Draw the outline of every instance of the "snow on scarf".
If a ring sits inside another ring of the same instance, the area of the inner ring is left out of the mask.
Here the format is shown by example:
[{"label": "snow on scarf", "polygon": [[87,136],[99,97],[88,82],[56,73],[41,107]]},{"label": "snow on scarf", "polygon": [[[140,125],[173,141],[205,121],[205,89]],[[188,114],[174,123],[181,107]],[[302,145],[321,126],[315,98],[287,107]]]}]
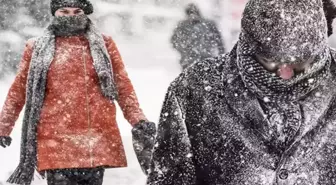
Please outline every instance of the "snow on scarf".
[{"label": "snow on scarf", "polygon": [[[9,183],[14,183],[19,184],[30,185],[33,179],[34,173],[37,166],[37,141],[36,137],[37,133],[37,128],[39,120],[40,111],[42,107],[45,94],[47,75],[48,70],[54,57],[55,49],[55,36],[53,31],[49,26],[44,35],[36,40],[35,43],[28,75],[26,95],[26,104],[22,128],[20,162],[16,170],[8,180]],[[89,42],[91,53],[94,63],[94,67],[98,75],[101,89],[103,95],[113,101],[117,98],[117,91],[114,83],[111,62],[111,60],[108,53],[102,36],[96,29],[92,23],[90,23],[86,36]]]},{"label": "snow on scarf", "polygon": [[[257,96],[265,108],[264,110],[270,124],[278,123],[273,126],[272,142],[279,148],[288,144],[297,132],[302,122],[302,112],[300,106],[297,102],[318,87],[324,81],[330,77],[330,73],[331,57],[329,48],[327,44],[327,23],[324,15],[322,2],[319,0],[271,0],[267,1],[261,0],[250,0],[247,5],[243,15],[242,24],[242,32],[238,41],[237,56],[237,64],[246,87]],[[302,73],[298,74],[289,80],[284,80],[274,73],[268,71],[256,60],[256,54],[261,54],[271,60],[280,63],[282,62],[294,64],[307,60],[313,57],[314,62],[310,68]]]},{"label": "snow on scarf", "polygon": [[[262,98],[270,99],[272,101],[296,100],[308,93],[319,85],[321,80],[327,78],[330,62],[330,52],[327,43],[327,25],[324,15],[321,1],[317,0],[304,0],[300,1],[286,0],[272,0],[268,1],[258,0],[251,0],[246,7],[242,24],[242,31],[238,45],[238,65],[241,71],[243,79],[248,87]],[[300,63],[300,59],[305,60],[311,57],[315,57],[313,66],[307,71],[296,76],[290,80],[284,80],[263,68],[263,66],[255,59],[255,55],[260,53],[277,62]]]}]

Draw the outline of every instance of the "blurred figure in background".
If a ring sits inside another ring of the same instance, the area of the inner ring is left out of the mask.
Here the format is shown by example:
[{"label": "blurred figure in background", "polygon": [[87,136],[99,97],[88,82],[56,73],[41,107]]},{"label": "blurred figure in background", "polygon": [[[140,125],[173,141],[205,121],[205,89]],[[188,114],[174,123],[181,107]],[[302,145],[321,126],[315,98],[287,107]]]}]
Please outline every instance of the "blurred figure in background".
[{"label": "blurred figure in background", "polygon": [[225,53],[224,45],[221,34],[216,25],[215,21],[205,19],[202,15],[198,7],[194,4],[190,4],[186,7],[185,12],[187,16],[187,19],[180,22],[177,27],[174,31],[171,40],[174,49],[176,49],[181,55],[180,63],[183,69],[191,65],[192,63],[204,60],[204,59],[220,55]]}]

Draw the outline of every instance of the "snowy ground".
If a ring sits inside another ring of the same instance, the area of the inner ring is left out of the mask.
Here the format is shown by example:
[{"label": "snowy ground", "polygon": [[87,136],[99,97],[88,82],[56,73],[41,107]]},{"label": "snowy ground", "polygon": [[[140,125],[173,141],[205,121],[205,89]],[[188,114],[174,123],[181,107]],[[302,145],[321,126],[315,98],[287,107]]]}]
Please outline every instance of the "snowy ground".
[{"label": "snowy ground", "polygon": [[[130,77],[136,90],[141,105],[148,118],[153,121],[157,122],[158,120],[161,107],[166,90],[170,82],[179,74],[178,57],[174,51],[170,47],[168,43],[168,35],[164,35],[152,40],[135,39],[131,41],[123,38],[115,39],[123,57]],[[104,185],[138,185],[145,184],[145,177],[140,169],[131,144],[131,127],[124,119],[119,109],[118,116],[118,123],[122,134],[125,147],[127,153],[129,168],[108,170],[107,169],[104,181]],[[11,171],[15,169],[19,159],[20,136],[22,114],[20,118],[17,122],[12,134],[13,142],[11,146],[5,149],[0,148],[0,185],[7,185],[5,182],[9,176]],[[7,79],[0,81],[0,106],[1,108],[8,90],[14,77],[8,77]],[[36,180],[31,185],[46,185],[45,181],[36,176]]]}]

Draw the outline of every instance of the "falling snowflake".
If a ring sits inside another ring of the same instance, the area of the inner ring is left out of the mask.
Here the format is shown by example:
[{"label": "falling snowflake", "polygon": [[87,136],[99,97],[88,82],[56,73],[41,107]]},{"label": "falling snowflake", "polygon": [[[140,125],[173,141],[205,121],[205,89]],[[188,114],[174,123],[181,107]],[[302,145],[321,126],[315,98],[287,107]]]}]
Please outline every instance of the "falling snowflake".
[{"label": "falling snowflake", "polygon": [[205,90],[209,92],[210,90],[211,92],[212,88],[211,86],[207,86],[206,85]]}]

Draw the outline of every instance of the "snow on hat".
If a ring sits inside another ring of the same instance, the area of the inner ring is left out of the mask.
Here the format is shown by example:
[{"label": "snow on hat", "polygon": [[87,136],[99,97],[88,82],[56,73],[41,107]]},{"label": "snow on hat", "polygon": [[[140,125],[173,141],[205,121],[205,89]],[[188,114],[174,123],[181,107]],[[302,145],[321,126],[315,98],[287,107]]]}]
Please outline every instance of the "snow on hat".
[{"label": "snow on hat", "polygon": [[50,6],[52,15],[54,16],[56,11],[61,8],[66,7],[72,7],[81,8],[84,12],[84,13],[88,15],[89,14],[93,13],[93,6],[89,0],[51,0]]},{"label": "snow on hat", "polygon": [[242,31],[247,34],[255,41],[257,42],[263,52],[268,53],[276,53],[279,55],[296,56],[302,58],[318,54],[327,44],[328,32],[328,28],[322,0],[250,0],[246,6],[243,14],[242,23]]}]

